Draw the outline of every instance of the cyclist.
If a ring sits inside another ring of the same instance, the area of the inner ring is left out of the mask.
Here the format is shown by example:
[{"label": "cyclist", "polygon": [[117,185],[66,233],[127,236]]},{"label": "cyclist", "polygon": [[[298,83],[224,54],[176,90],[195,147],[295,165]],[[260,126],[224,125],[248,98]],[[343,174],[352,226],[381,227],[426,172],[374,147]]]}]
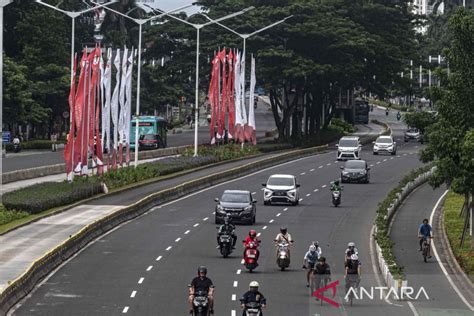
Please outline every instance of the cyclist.
[{"label": "cyclist", "polygon": [[[428,219],[425,218],[423,221],[422,225],[421,223],[418,229],[419,245],[419,251],[422,251],[422,246],[424,241],[432,238],[432,227],[429,223]],[[431,258],[431,255],[429,255],[429,258]]]},{"label": "cyclist", "polygon": [[346,294],[345,301],[348,302],[349,300],[347,293],[348,294],[350,288],[356,288],[359,286],[361,275],[361,262],[360,262],[357,254],[352,254],[349,260],[347,261],[345,269],[345,288]]}]

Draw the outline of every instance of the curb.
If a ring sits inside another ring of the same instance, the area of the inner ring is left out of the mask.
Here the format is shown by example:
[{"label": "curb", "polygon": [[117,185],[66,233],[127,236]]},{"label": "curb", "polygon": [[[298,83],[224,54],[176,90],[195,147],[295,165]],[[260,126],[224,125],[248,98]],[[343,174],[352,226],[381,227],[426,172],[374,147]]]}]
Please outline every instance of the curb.
[{"label": "curb", "polygon": [[[51,165],[25,169],[8,172],[2,174],[2,183],[5,184],[18,181],[32,179],[57,174],[66,173],[66,166],[64,162],[59,164]],[[173,147],[154,150],[146,151],[139,151],[139,160],[150,159],[167,156],[181,154],[188,146],[180,146],[178,147]]]},{"label": "curb", "polygon": [[141,215],[155,206],[181,197],[204,188],[224,182],[237,177],[245,175],[251,172],[296,159],[320,153],[327,149],[327,145],[296,150],[271,157],[230,169],[192,180],[150,195],[129,206],[125,207],[86,226],[68,239],[32,263],[28,269],[20,276],[9,284],[0,294],[0,314],[5,313],[15,304],[29,293],[39,281],[62,263],[83,248],[91,241],[124,222],[128,221]]},{"label": "curb", "polygon": [[[387,210],[387,214],[385,218],[387,227],[390,224],[396,212],[400,206],[412,191],[427,182],[434,170],[432,169],[420,175],[412,181],[408,183],[403,187],[401,192],[397,193],[396,198],[392,201],[391,205]],[[375,239],[374,239],[376,254],[378,260],[377,262],[379,270],[387,287],[394,289],[396,293],[393,294],[394,298],[401,298],[401,287],[407,287],[408,281],[403,278],[396,278],[389,270],[390,267],[387,263],[383,255],[383,251]],[[374,223],[373,230],[376,234],[377,231],[377,227]]]}]

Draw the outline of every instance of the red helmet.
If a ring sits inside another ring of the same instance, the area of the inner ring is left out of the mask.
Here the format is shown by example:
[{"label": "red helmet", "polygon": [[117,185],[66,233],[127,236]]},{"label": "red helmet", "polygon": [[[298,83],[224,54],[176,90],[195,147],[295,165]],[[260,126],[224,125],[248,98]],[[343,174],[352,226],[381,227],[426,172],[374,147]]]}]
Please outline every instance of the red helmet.
[{"label": "red helmet", "polygon": [[255,230],[251,230],[249,231],[249,235],[251,238],[255,238],[257,234]]}]

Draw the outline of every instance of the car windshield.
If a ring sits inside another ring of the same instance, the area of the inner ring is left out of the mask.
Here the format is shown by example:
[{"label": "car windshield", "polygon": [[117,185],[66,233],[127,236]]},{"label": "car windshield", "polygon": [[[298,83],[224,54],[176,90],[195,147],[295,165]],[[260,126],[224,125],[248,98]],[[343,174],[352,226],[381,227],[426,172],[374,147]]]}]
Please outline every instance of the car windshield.
[{"label": "car windshield", "polygon": [[356,147],[358,146],[358,142],[356,140],[342,139],[339,142],[339,146],[342,147]]},{"label": "car windshield", "polygon": [[418,131],[418,129],[408,129],[408,131],[406,132],[413,133],[417,133]]},{"label": "car windshield", "polygon": [[155,139],[155,135],[151,134],[145,134],[147,135],[142,135],[140,136],[140,140],[153,140]]},{"label": "car windshield", "polygon": [[278,186],[293,186],[294,184],[294,180],[293,178],[281,177],[270,177],[268,181],[267,185]]},{"label": "car windshield", "polygon": [[392,143],[392,140],[389,138],[378,138],[376,141],[376,143]]},{"label": "car windshield", "polygon": [[221,200],[222,202],[239,203],[248,203],[250,202],[249,195],[248,193],[239,193],[231,192],[233,193],[227,192],[226,192],[222,195]]},{"label": "car windshield", "polygon": [[349,160],[351,161],[347,161],[345,165],[345,168],[350,169],[365,169],[365,162],[363,161],[353,160]]}]

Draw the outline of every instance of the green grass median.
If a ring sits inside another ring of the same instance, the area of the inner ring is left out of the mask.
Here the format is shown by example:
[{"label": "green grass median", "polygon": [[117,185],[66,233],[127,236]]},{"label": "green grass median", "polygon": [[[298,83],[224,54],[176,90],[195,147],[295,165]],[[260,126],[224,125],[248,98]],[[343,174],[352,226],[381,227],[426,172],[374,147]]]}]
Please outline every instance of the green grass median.
[{"label": "green grass median", "polygon": [[461,267],[473,282],[474,280],[474,249],[471,249],[471,241],[472,237],[467,233],[463,246],[460,246],[460,241],[464,225],[464,217],[460,217],[460,211],[463,205],[464,200],[463,196],[450,191],[448,194],[444,203],[444,227],[455,257]]}]

